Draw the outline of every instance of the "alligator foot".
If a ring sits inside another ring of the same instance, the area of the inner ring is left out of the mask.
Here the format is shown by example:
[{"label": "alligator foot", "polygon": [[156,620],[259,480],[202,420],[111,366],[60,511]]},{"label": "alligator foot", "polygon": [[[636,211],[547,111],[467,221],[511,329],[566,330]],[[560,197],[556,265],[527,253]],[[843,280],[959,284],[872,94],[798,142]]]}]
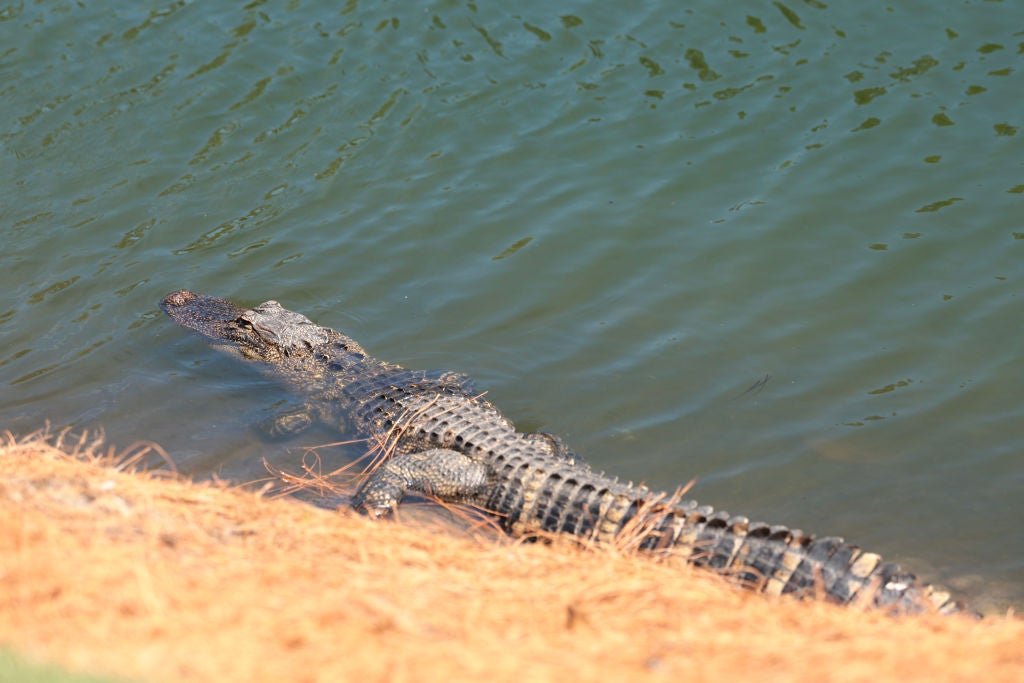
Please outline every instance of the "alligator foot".
[{"label": "alligator foot", "polygon": [[553,457],[564,460],[567,464],[576,465],[582,467],[588,467],[581,457],[570,448],[561,437],[555,434],[547,432],[533,432],[525,435],[527,438],[543,444],[545,447],[549,448]]},{"label": "alligator foot", "polygon": [[[293,437],[305,431],[317,422],[318,416],[316,409],[307,404],[303,403],[281,409],[277,409],[275,413],[264,419],[260,422],[259,429],[272,439],[282,440]],[[333,419],[336,426],[344,423],[338,416]]]},{"label": "alligator foot", "polygon": [[415,492],[453,502],[468,499],[483,490],[487,482],[487,466],[462,453],[447,449],[430,450],[396,455],[386,461],[372,473],[355,494],[352,501],[353,507],[365,514],[376,517],[386,516],[395,509],[407,492]]}]

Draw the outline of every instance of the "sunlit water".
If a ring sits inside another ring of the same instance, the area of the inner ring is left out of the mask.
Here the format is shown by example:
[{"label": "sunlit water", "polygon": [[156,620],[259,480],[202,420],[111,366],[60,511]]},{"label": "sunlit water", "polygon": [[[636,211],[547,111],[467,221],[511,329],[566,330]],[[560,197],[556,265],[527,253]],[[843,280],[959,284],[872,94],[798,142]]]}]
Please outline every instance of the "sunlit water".
[{"label": "sunlit water", "polygon": [[[834,4],[801,2],[605,3],[324,2],[283,3],[13,2],[0,10],[1,271],[0,425],[23,434],[44,424],[103,430],[115,446],[152,439],[188,474],[248,481],[267,476],[264,462],[295,470],[306,446],[340,439],[323,429],[282,444],[268,441],[254,426],[285,398],[274,385],[173,326],[155,306],[165,293],[184,287],[254,304],[270,298],[358,338],[373,354],[411,367],[454,368],[470,373],[518,426],[559,432],[596,467],[664,489],[696,478],[692,496],[735,513],[855,540],[988,607],[1024,606],[1024,360],[1019,337],[1024,277],[1024,155],[1021,108],[1024,8],[1017,2]],[[320,449],[340,464],[360,449]]]}]

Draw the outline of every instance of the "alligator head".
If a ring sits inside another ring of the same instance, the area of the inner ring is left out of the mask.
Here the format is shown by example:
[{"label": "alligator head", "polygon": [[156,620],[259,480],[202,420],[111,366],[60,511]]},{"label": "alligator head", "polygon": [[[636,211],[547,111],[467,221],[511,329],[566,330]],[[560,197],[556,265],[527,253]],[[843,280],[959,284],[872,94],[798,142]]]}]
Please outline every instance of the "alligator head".
[{"label": "alligator head", "polygon": [[240,353],[246,359],[275,363],[287,358],[308,356],[316,349],[332,342],[337,343],[340,337],[344,338],[346,350],[357,353],[365,353],[355,342],[327,328],[321,327],[300,314],[284,309],[277,301],[267,301],[251,309],[244,309],[225,299],[180,290],[166,296],[160,303],[161,309],[178,324],[208,337],[221,350]]}]

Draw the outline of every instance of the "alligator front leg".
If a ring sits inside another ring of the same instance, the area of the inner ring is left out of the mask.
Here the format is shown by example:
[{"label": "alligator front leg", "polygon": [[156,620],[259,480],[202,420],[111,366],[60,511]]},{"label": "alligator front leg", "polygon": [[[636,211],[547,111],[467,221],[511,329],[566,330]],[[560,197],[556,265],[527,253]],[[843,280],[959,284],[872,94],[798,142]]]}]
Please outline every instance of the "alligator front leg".
[{"label": "alligator front leg", "polygon": [[396,455],[386,461],[370,475],[353,497],[352,506],[362,513],[380,517],[394,510],[407,492],[416,492],[454,502],[466,500],[481,492],[487,484],[487,470],[486,466],[457,451],[446,449],[431,449],[424,451]]}]

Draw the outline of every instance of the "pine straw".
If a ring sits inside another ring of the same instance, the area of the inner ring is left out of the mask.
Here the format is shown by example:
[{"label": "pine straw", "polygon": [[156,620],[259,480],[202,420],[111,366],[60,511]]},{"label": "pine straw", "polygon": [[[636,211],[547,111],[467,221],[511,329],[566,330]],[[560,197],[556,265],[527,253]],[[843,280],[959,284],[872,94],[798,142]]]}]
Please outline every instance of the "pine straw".
[{"label": "pine straw", "polygon": [[130,462],[109,452],[99,455],[98,444],[13,440],[0,443],[0,645],[80,671],[121,675],[150,681],[491,680],[758,679],[856,681],[886,679],[1024,681],[1024,622],[1015,618],[897,618],[817,603],[763,597],[735,589],[708,573],[615,551],[585,551],[569,545],[523,545],[365,519],[346,511],[335,513],[286,499],[271,500],[217,483],[194,484],[172,476],[131,472]]}]

